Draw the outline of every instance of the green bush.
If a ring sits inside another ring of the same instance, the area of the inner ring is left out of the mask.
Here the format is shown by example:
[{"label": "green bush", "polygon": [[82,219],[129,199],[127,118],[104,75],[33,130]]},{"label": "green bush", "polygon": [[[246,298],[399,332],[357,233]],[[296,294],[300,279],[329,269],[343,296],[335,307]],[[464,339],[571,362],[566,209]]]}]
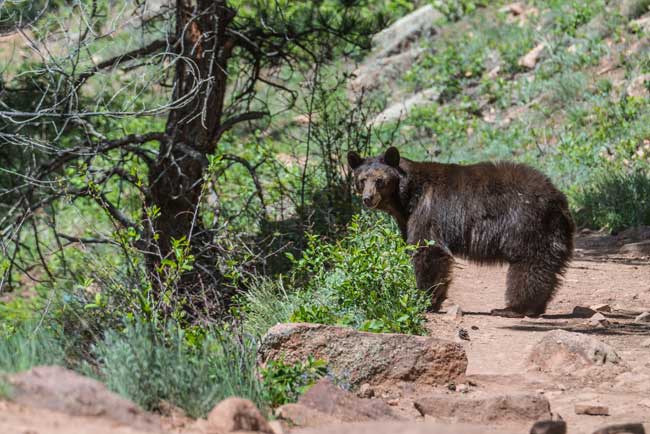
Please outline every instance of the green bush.
[{"label": "green bush", "polygon": [[166,328],[139,321],[127,324],[123,331],[108,331],[104,339],[95,345],[94,350],[98,360],[100,377],[110,389],[132,400],[149,410],[157,409],[163,400],[184,409],[191,417],[201,417],[206,415],[216,402],[230,396],[238,396],[250,399],[260,408],[265,409],[262,386],[256,374],[256,342],[231,329],[206,329],[193,335],[172,322]]},{"label": "green bush", "polygon": [[576,194],[573,196],[577,223],[582,226],[598,228],[606,228],[615,232],[627,227],[642,225],[650,225],[650,175],[647,171],[639,169],[629,173],[624,171],[600,172],[593,176],[592,181],[583,189],[577,190]]},{"label": "green bush", "polygon": [[294,402],[314,384],[319,379],[323,377],[327,374],[327,368],[326,363],[322,360],[316,360],[310,356],[304,363],[298,362],[291,364],[286,363],[282,359],[269,362],[266,367],[261,369],[261,374],[263,378],[264,390],[266,400],[273,408],[284,404]]},{"label": "green bush", "polygon": [[430,302],[429,294],[417,290],[413,271],[410,261],[410,253],[415,249],[403,241],[394,225],[388,223],[389,216],[368,213],[355,216],[348,228],[348,235],[335,243],[329,244],[313,236],[309,237],[308,247],[299,260],[295,261],[296,273],[305,285],[298,295],[304,303],[292,313],[292,321],[347,324],[367,331],[424,334],[424,314]]}]

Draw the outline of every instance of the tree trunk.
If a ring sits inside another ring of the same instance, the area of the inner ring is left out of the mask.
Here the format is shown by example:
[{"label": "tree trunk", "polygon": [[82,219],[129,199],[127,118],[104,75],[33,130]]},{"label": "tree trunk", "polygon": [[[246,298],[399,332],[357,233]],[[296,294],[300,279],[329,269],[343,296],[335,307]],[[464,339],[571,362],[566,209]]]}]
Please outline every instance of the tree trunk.
[{"label": "tree trunk", "polygon": [[[159,214],[152,224],[156,236],[150,234],[148,266],[151,273],[155,275],[163,257],[175,260],[172,242],[184,238],[190,242],[190,254],[194,255],[193,269],[183,273],[177,282],[177,295],[190,306],[190,310],[205,309],[206,289],[210,298],[217,296],[214,307],[223,308],[227,302],[228,294],[219,293],[219,280],[214,260],[215,255],[211,246],[211,237],[202,226],[198,213],[204,174],[207,164],[207,156],[213,153],[221,133],[220,129],[227,83],[227,64],[232,52],[234,43],[226,34],[226,28],[235,16],[235,12],[227,6],[225,1],[201,0],[178,0],[176,12],[176,54],[180,56],[177,60],[174,81],[173,101],[177,107],[170,111],[166,125],[167,143],[161,143],[159,155],[149,174],[150,195],[151,200],[148,206],[155,205],[159,210]],[[156,288],[161,291],[171,288]]]}]

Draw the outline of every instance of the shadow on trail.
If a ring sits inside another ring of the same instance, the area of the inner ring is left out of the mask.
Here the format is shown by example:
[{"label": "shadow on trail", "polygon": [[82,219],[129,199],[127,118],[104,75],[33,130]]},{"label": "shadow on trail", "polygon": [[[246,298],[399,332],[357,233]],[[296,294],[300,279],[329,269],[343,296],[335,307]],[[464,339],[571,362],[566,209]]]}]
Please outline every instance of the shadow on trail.
[{"label": "shadow on trail", "polygon": [[552,323],[530,323],[503,327],[501,328],[519,331],[540,332],[544,332],[557,329],[561,329],[566,331],[594,335],[631,335],[650,336],[650,325],[631,323],[610,323],[607,327],[599,328],[582,325],[575,325]]},{"label": "shadow on trail", "polygon": [[[515,321],[519,320],[520,323],[507,326],[498,327],[498,328],[518,331],[539,332],[546,332],[552,330],[559,329],[572,332],[597,335],[633,335],[650,336],[650,323],[646,324],[630,322],[641,312],[627,311],[623,312],[604,313],[609,323],[606,327],[597,327],[586,324],[583,321],[589,318],[582,315],[573,313],[561,314],[554,314],[542,315],[539,320],[512,319]],[[463,315],[472,316],[493,316],[488,312],[464,312]]]}]

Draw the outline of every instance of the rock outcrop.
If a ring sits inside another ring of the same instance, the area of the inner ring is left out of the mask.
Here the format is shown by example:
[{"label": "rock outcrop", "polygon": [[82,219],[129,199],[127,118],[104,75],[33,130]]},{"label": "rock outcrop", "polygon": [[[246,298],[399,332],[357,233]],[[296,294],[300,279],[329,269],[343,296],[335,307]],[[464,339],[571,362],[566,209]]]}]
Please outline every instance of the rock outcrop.
[{"label": "rock outcrop", "polygon": [[326,425],[344,422],[361,422],[377,420],[397,420],[401,419],[382,399],[362,399],[332,383],[330,379],[322,379],[308,390],[295,404],[287,404],[279,408],[277,412],[279,418],[292,426],[306,427]]},{"label": "rock outcrop", "polygon": [[160,428],[160,421],[158,417],[145,411],[132,402],[110,391],[100,382],[59,366],[40,366],[24,372],[11,375],[8,379],[12,389],[12,401],[29,407],[45,409],[74,416],[100,416],[105,419],[109,419],[119,424],[127,425],[135,428],[155,431]]},{"label": "rock outcrop", "polygon": [[548,401],[543,395],[535,394],[515,394],[511,395],[501,395],[481,397],[456,397],[447,395],[426,397],[416,400],[414,404],[417,410],[424,416],[430,416],[443,421],[456,421],[468,423],[487,424],[495,424],[511,422],[532,422],[542,419],[551,419],[550,405]]},{"label": "rock outcrop", "polygon": [[350,328],[304,323],[292,323],[290,324],[279,324],[270,329],[263,339],[260,349],[261,362],[282,358],[288,362],[305,360],[309,355],[326,361],[333,375],[347,382],[354,388],[364,383],[375,385],[396,383],[404,381],[428,385],[443,384],[461,379],[464,375],[467,367],[467,358],[461,344],[429,337],[394,334],[380,334],[360,332]]}]

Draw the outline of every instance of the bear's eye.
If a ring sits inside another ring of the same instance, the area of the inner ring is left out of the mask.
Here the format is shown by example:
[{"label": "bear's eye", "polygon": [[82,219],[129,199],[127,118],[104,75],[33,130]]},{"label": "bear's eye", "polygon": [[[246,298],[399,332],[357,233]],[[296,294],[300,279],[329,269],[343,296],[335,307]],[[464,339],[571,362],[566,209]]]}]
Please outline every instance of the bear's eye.
[{"label": "bear's eye", "polygon": [[381,178],[380,178],[376,180],[376,186],[379,187],[383,187],[384,185],[384,180]]}]

